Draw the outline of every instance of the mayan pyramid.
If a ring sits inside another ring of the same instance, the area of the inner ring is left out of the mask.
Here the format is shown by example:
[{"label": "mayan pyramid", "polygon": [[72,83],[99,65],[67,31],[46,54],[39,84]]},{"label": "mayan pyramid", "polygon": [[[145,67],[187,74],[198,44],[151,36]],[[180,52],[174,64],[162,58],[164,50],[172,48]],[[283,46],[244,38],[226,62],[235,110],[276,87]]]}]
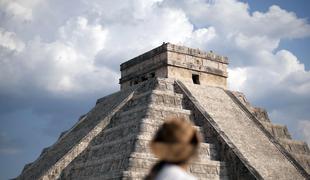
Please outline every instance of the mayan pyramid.
[{"label": "mayan pyramid", "polygon": [[309,179],[310,165],[310,152],[306,143],[299,141],[293,140],[285,126],[272,123],[264,109],[251,106],[243,94],[239,92],[232,92],[227,89],[227,71],[228,61],[227,57],[217,55],[212,52],[206,53],[196,49],[166,43],[154,49],[121,64],[120,91],[97,100],[95,107],[81,118],[71,129],[62,133],[57,141],[49,147],[44,149],[38,159],[24,167],[23,172],[15,179],[24,179],[28,180],[37,179],[43,180],[58,179],[90,180],[113,179],[142,179],[156,160],[150,152],[148,144],[157,129],[163,122],[167,116],[181,116],[191,120],[204,137],[204,142],[200,145],[199,157],[193,160],[188,170],[200,179],[273,179],[290,180]]}]

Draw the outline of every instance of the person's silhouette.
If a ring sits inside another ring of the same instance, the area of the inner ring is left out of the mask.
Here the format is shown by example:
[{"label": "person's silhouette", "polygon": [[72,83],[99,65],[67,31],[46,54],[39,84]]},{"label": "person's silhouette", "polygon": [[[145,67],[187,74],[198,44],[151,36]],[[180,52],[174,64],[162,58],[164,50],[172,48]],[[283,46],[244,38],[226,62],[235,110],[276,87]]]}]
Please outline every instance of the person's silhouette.
[{"label": "person's silhouette", "polygon": [[150,144],[151,149],[153,153],[157,156],[159,160],[152,168],[149,173],[145,178],[145,180],[195,180],[196,178],[192,175],[186,171],[190,159],[197,154],[197,152],[201,138],[196,129],[195,129],[190,121],[183,118],[178,117],[174,117],[166,120],[162,126],[158,130]]}]

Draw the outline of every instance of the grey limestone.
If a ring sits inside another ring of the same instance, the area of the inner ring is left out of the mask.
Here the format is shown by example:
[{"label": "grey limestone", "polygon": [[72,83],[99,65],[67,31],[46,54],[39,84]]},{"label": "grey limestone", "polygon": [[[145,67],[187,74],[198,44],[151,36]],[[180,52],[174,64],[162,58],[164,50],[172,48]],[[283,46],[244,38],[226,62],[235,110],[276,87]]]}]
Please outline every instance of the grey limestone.
[{"label": "grey limestone", "polygon": [[289,153],[293,156],[308,173],[310,172],[310,153],[308,145],[305,142],[301,141],[293,140],[286,126],[272,123],[268,116],[267,112],[263,109],[258,107],[253,107],[250,103],[246,98],[244,94],[240,92],[232,92],[240,101],[243,105],[245,105],[250,112],[256,117],[268,132],[277,139],[277,140],[287,151]]},{"label": "grey limestone", "polygon": [[229,139],[236,147],[253,168],[258,172],[263,179],[305,179],[298,170],[281,152],[255,124],[235,103],[226,93],[223,89],[209,86],[201,86],[197,89],[197,85],[189,84],[185,85],[210,116],[216,123],[221,131],[225,133]]}]

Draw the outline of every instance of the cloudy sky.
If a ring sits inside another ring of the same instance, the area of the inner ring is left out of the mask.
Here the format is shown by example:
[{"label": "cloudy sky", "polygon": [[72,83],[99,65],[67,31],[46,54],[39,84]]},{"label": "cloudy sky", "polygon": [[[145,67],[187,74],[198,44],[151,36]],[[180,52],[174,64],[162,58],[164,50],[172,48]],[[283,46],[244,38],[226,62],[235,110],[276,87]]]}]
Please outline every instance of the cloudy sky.
[{"label": "cloudy sky", "polygon": [[89,111],[97,99],[118,90],[119,68],[119,64],[165,42],[170,42],[202,49],[206,51],[212,50],[220,54],[228,56],[230,60],[229,77],[230,89],[242,91],[254,105],[266,108],[273,122],[287,125],[294,138],[310,142],[310,51],[310,19],[310,1],[306,0],[254,0],[250,1],[222,0],[92,0],[0,0],[0,163],[0,179],[6,179],[17,176],[21,172],[23,165],[36,159],[43,148],[55,142],[60,133],[69,128],[77,121],[79,116]]}]

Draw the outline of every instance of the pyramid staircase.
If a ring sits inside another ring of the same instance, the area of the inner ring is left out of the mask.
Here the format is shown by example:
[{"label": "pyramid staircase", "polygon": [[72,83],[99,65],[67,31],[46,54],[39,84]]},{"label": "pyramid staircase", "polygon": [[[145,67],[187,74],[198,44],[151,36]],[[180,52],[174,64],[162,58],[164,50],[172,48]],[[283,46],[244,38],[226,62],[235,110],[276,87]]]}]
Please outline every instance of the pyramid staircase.
[{"label": "pyramid staircase", "polygon": [[[170,79],[154,79],[125,92],[115,94],[98,100],[95,108],[84,116],[73,128],[68,131],[63,133],[56,143],[50,147],[45,149],[37,160],[31,164],[26,165],[22,173],[17,179],[122,179],[142,179],[147,174],[151,167],[157,160],[151,153],[148,145],[155,132],[168,116],[181,116],[191,120],[196,123],[195,118],[191,110],[185,108],[183,94],[176,93],[174,80]],[[226,162],[220,161],[218,148],[202,130],[201,124],[197,124],[196,128],[205,136],[205,141],[201,144],[198,157],[193,160],[189,168],[190,172],[200,179],[229,179]],[[57,150],[61,146],[70,147],[59,152]],[[111,111],[115,113],[103,113],[103,108],[105,112]],[[90,127],[83,130],[81,127]],[[113,100],[114,104],[110,104]]]},{"label": "pyramid staircase", "polygon": [[[181,116],[191,119],[191,111],[183,108],[182,103],[183,95],[174,92],[174,85],[173,81],[158,80],[142,85],[135,93],[131,100],[113,116],[109,124],[91,143],[88,148],[63,171],[60,179],[142,179],[148,172],[150,168],[157,160],[151,153],[148,145],[155,132],[168,116],[174,115]],[[190,171],[198,177],[202,177],[202,179],[223,179],[227,178],[226,163],[218,161],[216,146],[208,143],[203,143],[199,152],[199,158],[195,159],[190,167]]]},{"label": "pyramid staircase", "polygon": [[271,135],[282,145],[289,154],[293,156],[304,169],[309,173],[310,173],[310,151],[308,146],[305,142],[297,140],[293,140],[286,126],[284,125],[276,124],[271,122],[265,109],[257,107],[252,106],[243,93],[239,92],[232,92],[232,93],[239,101],[244,107],[248,109]]},{"label": "pyramid staircase", "polygon": [[[250,173],[247,175],[243,176],[241,170],[233,171],[235,175],[234,179],[248,179],[247,176],[252,175],[251,177],[257,179],[310,179],[309,173],[307,171],[309,164],[303,164],[290,153],[283,145],[276,136],[267,129],[265,124],[258,120],[260,114],[250,110],[231,91],[216,87],[208,86],[202,86],[187,82],[187,84],[177,80],[176,82],[192,103],[204,116],[211,126],[211,131],[215,132],[212,137],[218,136],[217,142],[229,148],[222,147],[221,150],[229,149],[224,154],[228,155],[228,157],[223,157],[229,162],[234,162],[236,158],[242,162],[242,163]],[[305,156],[309,156],[307,145],[303,142],[301,152],[303,152]],[[233,163],[230,163],[231,168],[235,168]],[[229,155],[233,154],[232,159]],[[284,134],[287,130],[287,129],[283,131]],[[295,143],[298,141],[291,141]]]},{"label": "pyramid staircase", "polygon": [[[300,165],[301,161],[295,162],[280,153],[276,146],[257,129],[249,119],[241,110],[245,108],[251,110],[251,114],[267,119],[246,103],[238,93],[232,94],[235,98],[223,94],[224,90],[220,88],[208,87],[202,87],[196,88],[197,85],[183,83],[170,78],[155,78],[98,100],[95,107],[88,113],[80,118],[77,124],[62,134],[56,143],[45,149],[37,160],[26,166],[21,174],[15,179],[92,179],[143,179],[157,159],[151,154],[148,144],[156,131],[168,116],[181,116],[191,120],[204,137],[204,141],[200,147],[198,157],[192,160],[189,171],[199,179],[284,179],[307,179],[310,175]],[[296,157],[304,155],[308,157],[308,146],[288,138],[287,129],[276,131],[277,126],[264,121],[264,128],[272,127],[270,131],[274,137],[278,137],[283,146],[289,144],[287,150]],[[224,121],[239,119],[250,122],[248,129],[243,129],[242,121],[238,124],[225,124]],[[275,161],[260,162],[258,158],[266,158],[265,152],[273,154]],[[257,139],[247,131],[253,131],[261,138]],[[235,108],[239,113],[231,113],[231,107]],[[278,167],[285,168],[287,173],[280,171]],[[265,143],[266,147],[258,147],[259,143]],[[251,141],[262,141],[255,144]],[[298,151],[292,149],[296,146]],[[267,168],[262,168],[265,164]],[[249,143],[249,146],[243,143]]]}]

